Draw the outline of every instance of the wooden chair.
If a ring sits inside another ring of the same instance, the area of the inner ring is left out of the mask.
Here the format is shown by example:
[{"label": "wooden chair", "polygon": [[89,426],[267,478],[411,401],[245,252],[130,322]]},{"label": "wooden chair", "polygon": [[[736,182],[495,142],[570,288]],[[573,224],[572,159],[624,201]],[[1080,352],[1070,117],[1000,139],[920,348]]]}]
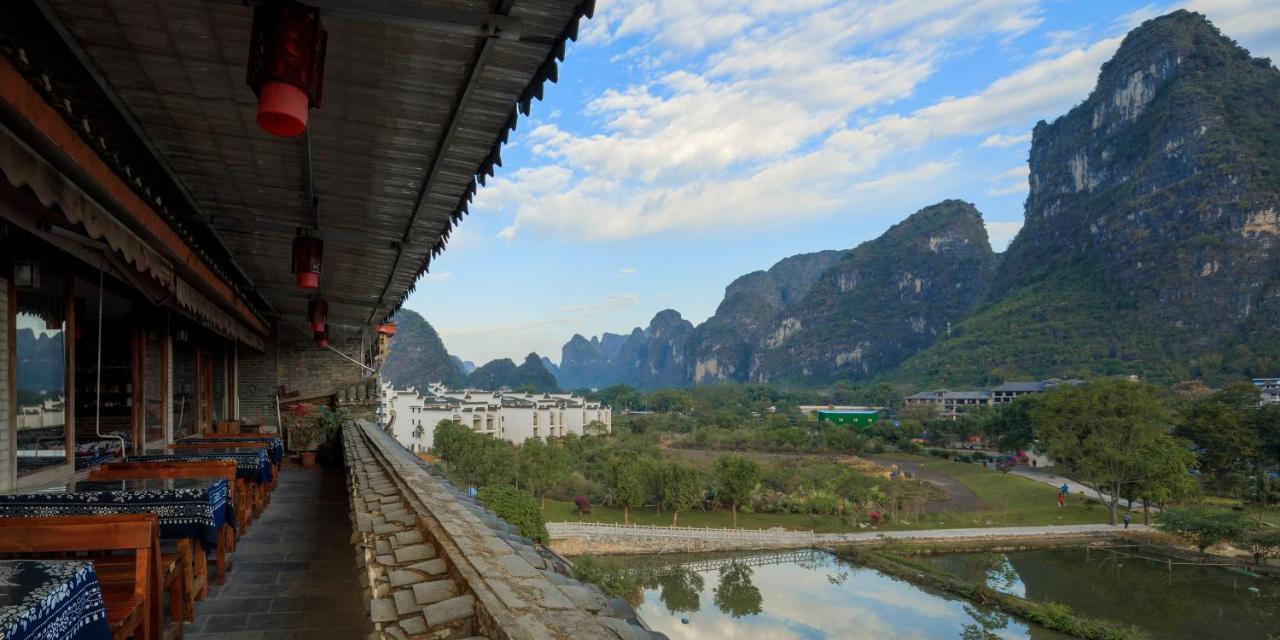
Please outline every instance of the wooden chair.
[{"label": "wooden chair", "polygon": [[[223,584],[228,569],[227,553],[234,550],[236,539],[248,525],[249,497],[250,493],[243,480],[236,477],[236,464],[230,461],[204,461],[200,462],[171,462],[105,463],[89,475],[91,479],[154,478],[227,478],[229,487],[233,487],[233,506],[235,511],[236,527],[225,524],[217,534],[217,545],[215,551],[215,579],[217,584]],[[207,568],[204,562],[196,562],[195,557],[204,558],[204,553],[196,553],[193,546],[192,567],[193,596],[197,592],[202,598],[207,591]]]},{"label": "wooden chair", "polygon": [[108,575],[107,580],[99,579],[113,639],[157,640],[161,627],[159,567],[158,518],[155,514],[123,514],[115,515],[34,517],[30,518],[0,518],[0,553],[39,558],[65,558],[76,552],[132,551],[132,571],[124,580],[113,580],[116,576]]},{"label": "wooden chair", "polygon": [[215,432],[220,435],[240,434],[241,420],[221,420],[215,422]]}]

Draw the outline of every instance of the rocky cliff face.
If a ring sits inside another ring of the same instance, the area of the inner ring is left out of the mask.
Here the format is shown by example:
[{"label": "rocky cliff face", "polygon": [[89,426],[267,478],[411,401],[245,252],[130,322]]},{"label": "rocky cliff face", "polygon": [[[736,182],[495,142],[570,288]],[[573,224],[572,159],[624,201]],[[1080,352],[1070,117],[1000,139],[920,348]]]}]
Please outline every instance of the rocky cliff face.
[{"label": "rocky cliff face", "polygon": [[615,383],[617,379],[611,361],[600,351],[600,341],[595,338],[589,340],[576,333],[563,347],[559,369],[556,373],[557,380],[563,389],[603,388]]},{"label": "rocky cliff face", "polygon": [[[656,314],[646,329],[636,328],[625,338],[616,334],[606,334],[607,340],[591,339],[576,335],[563,347],[561,364],[557,376],[558,383],[566,389],[601,388],[620,383],[647,389],[688,385],[687,343],[694,326],[675,311],[667,309]],[[606,356],[605,351],[612,351],[612,356]]]},{"label": "rocky cliff face", "polygon": [[[1039,122],[1033,132],[1025,226],[999,261],[991,252],[979,213],[970,204],[950,200],[921,210],[877,239],[849,251],[796,256],[733,281],[715,315],[685,339],[685,383],[737,380],[823,384],[835,379],[885,378],[914,386],[983,384],[1007,379],[1134,374],[1160,381],[1275,375],[1280,368],[1280,73],[1269,61],[1252,58],[1199,14],[1178,10],[1135,28],[1100,72],[1096,88],[1086,100],[1052,123]],[[651,357],[650,333],[638,329],[611,353],[578,345],[582,361],[604,359],[609,382],[675,382],[677,338],[656,349],[667,356]]]},{"label": "rocky cliff face", "polygon": [[696,328],[689,341],[689,358],[692,364],[691,381],[697,384],[725,380],[745,381],[748,377],[753,346],[778,314],[790,308],[806,294],[819,276],[848,252],[829,250],[784,258],[766,271],[758,271],[739,277],[726,288],[724,298],[712,317]]},{"label": "rocky cliff face", "polygon": [[430,383],[440,382],[452,386],[462,386],[465,376],[462,369],[448,352],[436,331],[422,316],[410,310],[402,309],[393,319],[397,326],[397,334],[391,339],[386,360],[381,370],[381,378],[398,388],[414,387],[424,391]]},{"label": "rocky cliff face", "polygon": [[998,271],[987,308],[964,325],[956,338],[921,356],[904,373],[913,377],[966,379],[1003,372],[1031,375],[1130,373],[1168,379],[1228,372],[1259,375],[1280,364],[1276,337],[1280,327],[1280,111],[1280,71],[1265,61],[1255,60],[1198,14],[1179,11],[1144,23],[1127,36],[1114,58],[1103,66],[1096,87],[1088,99],[1052,123],[1038,123],[1033,132],[1025,226],[1010,247]]},{"label": "rocky cliff face", "polygon": [[775,317],[753,348],[750,378],[754,381],[823,382],[838,378],[868,378],[892,367],[945,334],[951,324],[958,323],[985,294],[996,264],[980,213],[970,203],[949,200],[918,211],[876,239],[858,246],[821,274],[807,293],[788,310]]}]

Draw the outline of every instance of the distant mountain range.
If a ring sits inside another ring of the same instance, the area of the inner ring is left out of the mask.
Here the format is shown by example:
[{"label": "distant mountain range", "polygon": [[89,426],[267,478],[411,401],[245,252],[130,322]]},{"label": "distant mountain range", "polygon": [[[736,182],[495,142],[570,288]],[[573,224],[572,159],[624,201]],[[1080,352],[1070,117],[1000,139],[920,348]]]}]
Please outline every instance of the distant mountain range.
[{"label": "distant mountain range", "polygon": [[393,317],[398,332],[391,342],[386,361],[381,370],[382,378],[397,388],[413,387],[423,391],[429,384],[440,382],[455,388],[464,387],[491,390],[506,388],[533,391],[553,391],[559,389],[556,379],[548,369],[550,362],[534,353],[529,354],[520,366],[507,358],[493,360],[480,367],[449,354],[436,331],[420,314],[404,308]]},{"label": "distant mountain range", "polygon": [[819,385],[837,380],[898,382],[909,386],[978,385],[1006,379],[1133,374],[1160,381],[1280,375],[1280,72],[1266,60],[1254,59],[1197,13],[1178,11],[1137,26],[1103,68],[1089,98],[1053,122],[1034,126],[1024,227],[1002,255],[992,253],[980,212],[969,203],[951,199],[920,210],[878,237],[851,249],[796,255],[732,281],[714,315],[697,327],[669,308],[628,334],[574,335],[563,347],[559,367],[543,365],[563,388],[603,387],[621,382],[646,389],[723,381]]}]

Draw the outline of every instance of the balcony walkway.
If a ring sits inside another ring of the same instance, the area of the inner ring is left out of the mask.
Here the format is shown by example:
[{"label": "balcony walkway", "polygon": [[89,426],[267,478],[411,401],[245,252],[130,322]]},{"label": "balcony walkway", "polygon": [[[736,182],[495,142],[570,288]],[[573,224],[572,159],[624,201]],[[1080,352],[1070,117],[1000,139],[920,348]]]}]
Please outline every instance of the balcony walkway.
[{"label": "balcony walkway", "polygon": [[233,567],[224,585],[211,587],[209,597],[196,604],[196,621],[185,628],[186,637],[231,640],[361,640],[374,630],[366,614],[367,600],[362,591],[350,539],[352,532],[343,471],[286,467],[263,515],[250,528],[231,556]]}]

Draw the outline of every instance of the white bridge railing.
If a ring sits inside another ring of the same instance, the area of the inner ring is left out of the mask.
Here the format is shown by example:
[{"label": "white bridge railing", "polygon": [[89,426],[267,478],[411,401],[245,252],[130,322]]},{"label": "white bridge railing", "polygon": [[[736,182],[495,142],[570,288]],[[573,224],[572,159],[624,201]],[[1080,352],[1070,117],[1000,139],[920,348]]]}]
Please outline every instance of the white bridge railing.
[{"label": "white bridge railing", "polygon": [[545,524],[549,534],[552,539],[575,537],[599,537],[604,536],[617,537],[733,541],[760,543],[812,545],[816,539],[813,531],[799,531],[779,529],[746,529],[683,527],[576,522],[556,522]]}]

